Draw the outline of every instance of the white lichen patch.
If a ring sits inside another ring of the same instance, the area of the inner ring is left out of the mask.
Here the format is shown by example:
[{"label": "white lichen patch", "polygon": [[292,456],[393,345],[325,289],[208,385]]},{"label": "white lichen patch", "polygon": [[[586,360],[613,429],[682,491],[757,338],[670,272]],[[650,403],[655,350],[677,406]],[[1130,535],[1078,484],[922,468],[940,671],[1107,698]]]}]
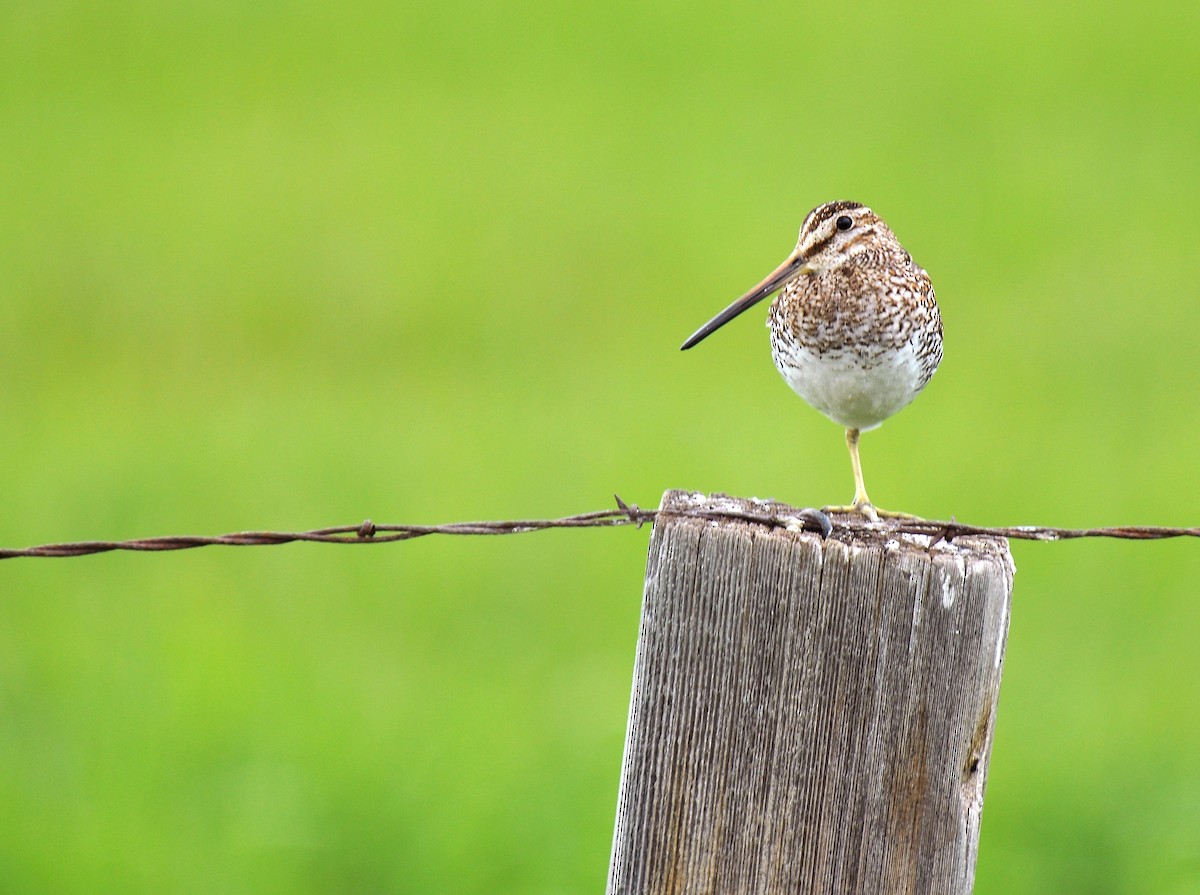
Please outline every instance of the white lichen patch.
[{"label": "white lichen patch", "polygon": [[941,566],[941,600],[944,610],[952,607],[957,594],[961,592],[964,586],[966,577],[966,565],[963,557],[958,555],[951,557],[953,563]]}]

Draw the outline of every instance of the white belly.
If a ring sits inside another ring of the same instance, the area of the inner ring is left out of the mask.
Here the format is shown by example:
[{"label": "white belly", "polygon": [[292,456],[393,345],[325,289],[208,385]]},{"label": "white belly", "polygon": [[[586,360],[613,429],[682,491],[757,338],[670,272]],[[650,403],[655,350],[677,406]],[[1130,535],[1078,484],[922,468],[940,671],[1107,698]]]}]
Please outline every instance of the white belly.
[{"label": "white belly", "polygon": [[849,351],[817,354],[791,343],[784,352],[773,351],[775,363],[788,384],[808,403],[834,421],[845,427],[865,431],[878,427],[884,420],[909,404],[923,388],[928,380],[911,344],[881,352],[868,359]]}]

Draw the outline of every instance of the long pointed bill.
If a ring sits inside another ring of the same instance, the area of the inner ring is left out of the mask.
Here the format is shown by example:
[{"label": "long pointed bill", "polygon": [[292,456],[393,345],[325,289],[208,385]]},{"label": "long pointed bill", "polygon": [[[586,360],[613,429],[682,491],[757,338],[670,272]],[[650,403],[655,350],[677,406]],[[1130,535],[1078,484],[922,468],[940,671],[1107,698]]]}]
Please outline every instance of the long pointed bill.
[{"label": "long pointed bill", "polygon": [[809,272],[806,259],[796,251],[774,271],[756,286],[699,329],[683,343],[680,350],[686,350],[697,344],[726,323],[744,312],[779,289],[789,280],[800,274]]}]

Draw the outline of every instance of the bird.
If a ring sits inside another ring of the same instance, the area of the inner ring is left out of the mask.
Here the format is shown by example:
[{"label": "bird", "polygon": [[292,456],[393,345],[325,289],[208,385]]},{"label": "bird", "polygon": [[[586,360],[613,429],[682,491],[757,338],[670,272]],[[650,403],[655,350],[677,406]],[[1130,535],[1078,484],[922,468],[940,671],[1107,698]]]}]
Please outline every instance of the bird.
[{"label": "bird", "polygon": [[734,318],[778,291],[767,316],[773,360],[788,385],[813,407],[844,428],[856,486],[852,505],[824,507],[826,513],[857,513],[876,523],[881,516],[912,517],[875,508],[865,489],[859,453],[859,434],[877,427],[917,398],[933,376],[943,356],[943,327],[933,285],[927,272],[913,261],[889,226],[870,208],[857,202],[835,201],[819,205],[804,218],[794,251],[767,277],[700,328],[682,344],[681,350],[690,349]]}]

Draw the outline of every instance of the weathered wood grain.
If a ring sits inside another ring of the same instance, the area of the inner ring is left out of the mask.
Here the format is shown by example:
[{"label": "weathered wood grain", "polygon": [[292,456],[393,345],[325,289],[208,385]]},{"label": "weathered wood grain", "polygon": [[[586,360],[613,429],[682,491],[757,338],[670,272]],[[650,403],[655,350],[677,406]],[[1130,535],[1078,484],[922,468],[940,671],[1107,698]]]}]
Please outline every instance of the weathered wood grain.
[{"label": "weathered wood grain", "polygon": [[1013,567],[1005,540],[966,537],[930,548],[928,537],[870,533],[849,542],[742,522],[713,522],[669,515],[670,509],[714,501],[763,509],[763,503],[668,491],[651,541],[608,888],[610,895],[797,893],[958,895],[972,891],[982,805],[1008,626]]}]

